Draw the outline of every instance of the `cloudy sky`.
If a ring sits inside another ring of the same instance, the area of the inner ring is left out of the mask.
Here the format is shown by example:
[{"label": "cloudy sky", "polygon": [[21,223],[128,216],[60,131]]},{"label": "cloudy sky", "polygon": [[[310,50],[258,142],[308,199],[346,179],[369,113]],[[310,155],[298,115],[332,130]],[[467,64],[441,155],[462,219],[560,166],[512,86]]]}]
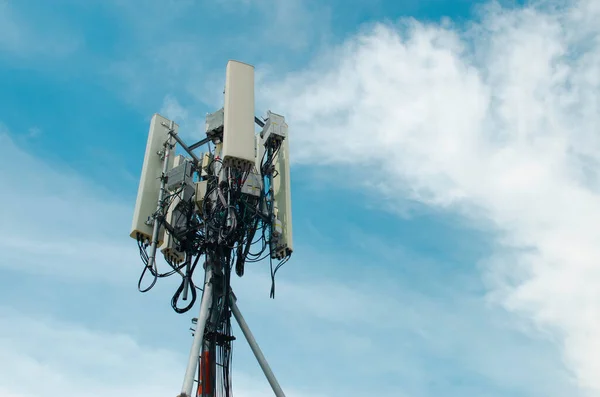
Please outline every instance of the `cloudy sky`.
[{"label": "cloudy sky", "polygon": [[[288,396],[483,397],[600,397],[600,0],[483,2],[463,0],[137,0],[0,0],[0,270],[0,397],[77,396],[174,396],[179,393],[191,340],[189,325],[194,312],[178,316],[169,306],[177,280],[163,280],[148,294],[137,293],[136,282],[142,267],[135,242],[128,235],[150,118],[157,111],[181,124],[180,132],[190,143],[202,137],[204,115],[221,107],[225,64],[232,58],[256,65],[257,114],[271,110],[287,116],[292,154],[295,255],[278,274],[276,300],[269,300],[268,263],[249,265],[245,277],[233,280],[240,307]],[[233,386],[237,397],[267,396],[271,390],[237,328]]]}]

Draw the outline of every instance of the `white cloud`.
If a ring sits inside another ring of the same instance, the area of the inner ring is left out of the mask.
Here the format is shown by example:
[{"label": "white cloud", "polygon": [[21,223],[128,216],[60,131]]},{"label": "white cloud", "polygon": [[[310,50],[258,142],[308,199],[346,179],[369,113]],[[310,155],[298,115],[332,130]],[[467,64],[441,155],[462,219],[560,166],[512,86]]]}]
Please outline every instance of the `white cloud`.
[{"label": "white cloud", "polygon": [[237,15],[251,15],[257,17],[256,24],[248,23],[248,27],[252,27],[254,34],[247,39],[247,44],[259,43],[264,47],[269,47],[273,49],[285,48],[285,56],[298,51],[311,52],[311,46],[318,46],[328,37],[332,11],[328,5],[310,0],[289,0],[285,1],[271,0],[217,0],[215,1],[225,13]]},{"label": "white cloud", "polygon": [[[332,15],[329,7],[317,1],[293,0],[280,1],[270,0],[216,0],[205,2],[191,0],[166,2],[153,0],[146,2],[145,12],[140,14],[138,5],[122,0],[110,0],[110,9],[116,18],[123,19],[123,23],[134,27],[129,34],[120,38],[120,42],[127,43],[131,50],[117,59],[106,59],[101,70],[96,70],[97,62],[89,67],[106,79],[107,83],[137,107],[151,111],[161,105],[153,98],[163,98],[166,93],[175,93],[178,99],[192,97],[202,107],[207,106],[210,113],[222,106],[222,94],[225,66],[229,59],[244,59],[265,68],[269,65],[296,67],[330,40],[332,35],[329,29]],[[189,15],[208,15],[208,20],[228,21],[214,26],[194,23]],[[204,120],[204,114],[198,114],[200,121]],[[160,24],[154,23],[158,19],[162,20]]]},{"label": "white cloud", "polygon": [[64,323],[47,316],[42,318],[28,316],[5,307],[0,307],[0,385],[0,397],[14,396],[23,397],[47,395],[78,396],[126,396],[137,395],[154,396],[175,395],[180,385],[176,383],[183,374],[184,358],[168,351],[147,346],[141,346],[129,336],[125,335],[95,332],[74,323]]},{"label": "white cloud", "polygon": [[[53,312],[64,314],[63,308],[46,306],[35,313],[23,312],[23,307],[38,307],[24,296],[22,300],[0,308],[0,397],[29,397],[45,395],[81,396],[176,395],[181,386],[190,343],[173,343],[170,337],[154,340],[152,346],[140,344],[133,335],[91,329],[89,324],[99,324],[104,311],[119,311],[112,319],[126,318],[134,323],[144,316],[123,312],[142,309],[125,303],[108,309],[118,299],[81,295],[80,289],[68,290],[72,285],[111,284],[105,290],[119,293],[122,299],[131,299],[141,267],[134,241],[128,237],[131,207],[115,200],[115,196],[73,170],[46,162],[29,154],[16,145],[5,127],[0,127],[0,143],[5,153],[0,159],[0,185],[12,187],[0,199],[0,249],[2,253],[0,267],[9,268],[17,275],[24,272],[41,284],[33,295],[38,299],[46,294],[56,295],[51,300],[58,303],[63,299],[77,299],[80,305],[88,305],[92,318],[79,318],[66,321]],[[234,376],[236,394],[248,397],[268,394],[268,383],[262,378],[253,377],[236,370]],[[156,330],[160,321],[179,322],[173,315],[165,316],[170,295],[163,295],[162,306],[153,308],[153,318],[157,323],[146,324]],[[139,330],[139,326],[119,324],[120,329]],[[147,297],[149,304],[156,304],[156,297]],[[172,293],[161,285],[157,292]],[[103,324],[102,330],[112,330],[111,324]],[[172,351],[173,345],[184,348],[176,353]],[[294,392],[292,387],[291,396],[303,396],[301,392]]]},{"label": "white cloud", "polygon": [[27,136],[28,137],[33,139],[38,137],[42,134],[42,130],[38,127],[34,126],[28,129]]},{"label": "white cloud", "polygon": [[[334,279],[307,277],[302,280],[278,277],[277,301],[268,301],[269,279],[264,272],[250,270],[235,286],[242,311],[284,386],[289,395],[303,395],[292,388],[302,385],[313,395],[316,388],[326,395],[373,390],[372,378],[367,377],[348,385],[347,376],[369,371],[374,377],[385,371],[391,378],[392,385],[380,395],[400,395],[414,389],[416,396],[426,395],[428,366],[441,359],[455,363],[435,373],[447,377],[446,370],[484,378],[493,387],[509,387],[545,397],[567,395],[560,392],[568,389],[562,369],[547,346],[518,340],[505,328],[490,321],[496,314],[487,310],[479,299],[463,292],[463,283],[453,284],[459,292],[449,294],[442,281],[437,291],[445,291],[444,296],[428,296],[415,285],[390,278],[374,277],[352,283],[353,274]],[[120,329],[139,330],[138,318],[151,319],[147,326],[178,320],[165,315],[170,295],[165,291],[163,307],[152,306],[152,316],[134,314],[143,306],[109,308],[119,299],[99,299],[76,292],[70,293],[67,278],[76,281],[78,286],[101,282],[123,285],[135,293],[134,284],[141,266],[133,242],[127,235],[133,202],[126,206],[115,200],[114,195],[75,172],[33,157],[14,144],[9,135],[1,133],[0,141],[6,153],[0,160],[0,183],[18,193],[0,196],[0,248],[3,253],[0,266],[35,275],[48,289],[38,296],[55,291],[50,275],[63,281],[52,302],[74,299],[89,306],[96,325],[104,322],[95,316],[115,310],[122,312],[112,317],[131,324],[119,324]],[[188,343],[177,344],[178,355],[149,346],[140,346],[132,336],[102,334],[82,326],[91,320],[82,318],[75,323],[65,324],[46,316],[36,320],[32,314],[21,318],[15,312],[22,302],[14,302],[14,310],[0,309],[0,356],[14,362],[14,368],[4,375],[10,382],[1,382],[5,395],[36,396],[43,393],[92,395],[89,389],[105,395],[169,393],[180,382],[182,374],[171,362],[184,363]],[[259,371],[248,378],[234,377],[235,392],[241,395],[265,395],[267,387]],[[551,376],[552,382],[530,382],[531,374],[524,375],[519,366],[506,371],[516,356],[541,377]],[[313,263],[323,266],[324,255],[301,255],[288,265],[300,269]],[[253,359],[241,361],[245,342],[238,331],[235,367],[256,368]],[[25,379],[15,374],[39,373],[40,383],[17,388]],[[337,253],[331,266],[346,267],[350,259]],[[358,368],[355,362],[367,359],[374,364]],[[147,365],[157,372],[150,371],[151,381],[144,383]],[[157,340],[157,345],[164,346],[173,342]],[[306,373],[310,373],[311,384],[305,384]],[[377,248],[380,253],[390,248],[382,245]],[[163,352],[168,366],[161,366]],[[294,366],[289,365],[289,356],[294,356]],[[447,389],[458,390],[452,383]],[[61,308],[49,309],[61,313]]]},{"label": "white cloud", "polygon": [[[599,213],[591,199],[598,185],[593,166],[598,161],[596,75],[598,56],[563,26],[568,23],[588,28],[587,36],[594,37],[594,3],[588,2],[589,11],[564,17],[537,11],[519,12],[490,11],[485,24],[467,31],[474,36],[470,42],[454,29],[409,22],[397,27],[380,26],[351,41],[313,69],[276,82],[266,90],[269,102],[290,117],[296,159],[307,162],[368,165],[369,184],[385,188],[387,195],[403,193],[435,206],[458,208],[468,214],[483,215],[506,233],[503,245],[489,262],[490,279],[506,305],[541,319],[540,325],[563,325],[568,356],[582,384],[593,382],[594,363],[590,360],[587,332],[596,330],[594,321],[577,317],[578,297],[592,314],[596,308],[592,288],[589,296],[579,295],[596,276],[564,271],[567,265],[579,270],[587,258],[598,259],[597,251],[556,252],[554,241],[566,238],[572,244],[579,243],[580,226],[593,230],[592,215]],[[324,363],[349,367],[345,377],[358,373],[348,346],[375,343],[369,357],[393,377],[402,376],[422,396],[431,363],[421,358],[425,349],[432,360],[455,358],[461,364],[494,383],[545,397],[576,394],[562,386],[562,373],[547,350],[529,349],[528,342],[519,344],[486,322],[491,313],[464,297],[454,296],[444,305],[405,286],[406,294],[388,289],[383,292],[362,294],[338,281],[320,280],[319,284],[279,283],[278,299],[269,314],[287,322],[294,341],[310,352],[313,345],[334,356]],[[100,188],[70,172],[35,159],[20,150],[4,136],[0,141],[9,155],[0,159],[0,182],[18,193],[2,197],[0,233],[4,255],[0,265],[35,273],[68,275],[91,280],[111,274],[111,281],[133,283],[139,268],[134,246],[126,243],[131,207],[116,202]],[[26,388],[17,395],[64,394],[64,390],[82,394],[108,379],[101,376],[69,389],[72,369],[58,362],[49,373],[39,366],[40,358],[10,334],[14,347],[1,356],[14,357],[22,374],[29,364],[41,369],[54,391]],[[58,324],[52,326],[83,349],[89,340],[113,351],[128,350],[139,361],[157,362],[159,354],[121,336],[109,343],[101,336],[75,338]],[[132,394],[172,393],[172,388],[158,385],[152,392],[125,384],[116,386],[107,381],[99,394],[116,395],[126,389]],[[418,334],[413,347],[376,332],[383,326],[408,335]],[[516,278],[519,288],[498,288],[498,280],[516,269],[522,276]],[[576,203],[577,210],[587,205],[587,217],[567,213],[557,200]],[[261,343],[274,332],[253,320],[249,319]],[[567,280],[570,275],[572,290],[554,294],[554,279]],[[157,62],[181,78],[181,68],[165,58]],[[100,373],[121,359],[101,355]],[[177,102],[165,101],[166,108],[175,115],[186,116]],[[331,378],[322,370],[326,364],[312,362],[313,373],[320,371],[318,380]],[[522,246],[535,248],[529,257],[511,249]],[[567,143],[571,147],[568,168],[561,161]],[[507,254],[521,267],[506,270]],[[316,356],[304,353],[293,362],[300,365],[301,358],[314,361]],[[62,346],[57,337],[43,340],[48,345]],[[165,375],[178,386],[180,372]],[[285,365],[289,364],[289,358],[281,356],[272,360]],[[381,283],[368,284],[369,292],[381,288]],[[525,372],[513,362],[528,363]],[[552,140],[538,136],[540,131],[549,133]],[[578,184],[566,181],[576,174]],[[375,326],[363,316],[373,315]],[[251,298],[255,290],[248,288],[246,297]],[[551,269],[545,264],[552,260],[557,264]],[[561,55],[575,46],[579,51]],[[134,77],[140,69],[127,69]],[[548,61],[557,54],[560,62]],[[263,396],[268,389],[257,386]],[[15,164],[25,165],[14,173]],[[177,47],[185,54],[187,45]],[[56,331],[43,329],[50,336]],[[86,361],[81,355],[74,362]]]},{"label": "white cloud", "polygon": [[[75,322],[64,322],[47,315],[37,316],[0,306],[0,397],[34,397],[46,395],[77,396],[93,397],[98,396],[165,396],[178,394],[187,362],[185,353],[177,353],[160,347],[143,345],[127,334],[101,332],[87,328]],[[236,396],[253,397],[268,395],[272,392],[266,380],[249,376],[235,369],[233,375]],[[291,397],[302,397],[308,395],[290,388],[287,394]]]},{"label": "white cloud", "polygon": [[396,25],[375,25],[316,62],[313,68],[278,79],[274,77],[260,95],[286,112],[290,126],[294,156],[299,162],[351,166],[371,183],[384,185],[386,193],[403,194],[429,205],[460,211],[465,217],[493,225],[502,234],[494,253],[484,265],[493,298],[532,321],[535,326],[558,337],[564,350],[564,359],[572,369],[582,390],[594,396],[600,395],[600,320],[597,315],[600,310],[600,241],[598,235],[600,220],[600,180],[597,169],[600,159],[600,47],[599,2],[588,0],[506,10],[495,4],[482,11],[482,22],[466,29],[404,20]]},{"label": "white cloud", "polygon": [[171,95],[167,95],[163,100],[163,104],[159,112],[162,115],[179,124],[179,134],[190,144],[200,140],[204,134],[204,120],[197,114],[190,114],[189,110],[181,105],[177,98]]},{"label": "white cloud", "polygon": [[54,21],[50,23],[44,23],[41,30],[37,23],[32,23],[31,19],[16,10],[11,0],[0,0],[0,57],[4,51],[11,56],[11,61],[15,57],[27,57],[33,55],[40,55],[46,58],[59,58],[70,54],[76,50],[81,46],[81,38],[71,31],[65,30],[64,27]]},{"label": "white cloud", "polygon": [[164,99],[162,108],[160,113],[165,115],[165,117],[175,120],[186,120],[188,116],[188,111],[182,107],[176,98],[168,94]]},{"label": "white cloud", "polygon": [[[370,380],[387,373],[390,378],[387,387],[381,386],[377,395],[429,396],[428,385],[432,378],[445,385],[445,396],[463,395],[472,386],[475,395],[502,396],[509,392],[532,396],[557,397],[577,395],[553,347],[546,341],[534,341],[521,335],[500,309],[488,307],[479,294],[469,291],[469,283],[453,277],[443,276],[439,264],[426,272],[432,283],[426,288],[413,277],[393,277],[394,272],[372,272],[375,262],[386,260],[392,266],[399,266],[399,261],[411,261],[409,267],[419,267],[423,265],[418,257],[387,258],[398,254],[387,242],[372,251],[372,259],[358,263],[349,256],[338,252],[336,257],[316,256],[306,260],[298,258],[288,266],[307,267],[306,271],[315,274],[291,281],[281,274],[277,282],[277,299],[272,302],[264,302],[270,281],[250,269],[241,281],[233,280],[241,311],[249,310],[253,318],[248,322],[255,332],[276,339],[272,342],[260,337],[259,342],[267,344],[266,353],[275,368],[285,376],[290,354],[300,363],[317,354],[321,359],[304,369],[304,376],[310,378],[315,386],[332,395],[337,395],[331,385],[339,383],[338,392],[351,393],[340,384],[351,375],[360,373],[364,376],[353,381],[353,391],[360,395],[373,386]],[[292,350],[284,357],[273,353],[273,344],[287,344],[291,339],[297,347],[280,348]],[[338,268],[340,273],[335,280],[323,277],[319,269]],[[466,380],[462,385],[452,380],[461,375]],[[476,379],[481,379],[485,386],[478,386]],[[327,371],[327,382],[322,372]]]},{"label": "white cloud", "polygon": [[25,152],[16,145],[4,129],[0,128],[0,143],[4,149],[4,154],[0,159],[0,183],[9,189],[0,198],[0,249],[3,253],[0,266],[16,269],[34,274],[57,275],[61,277],[119,283],[132,277],[142,266],[136,255],[135,241],[115,238],[115,234],[126,236],[129,229],[133,203],[128,206],[116,201],[113,195],[82,177],[73,170],[45,163]]}]

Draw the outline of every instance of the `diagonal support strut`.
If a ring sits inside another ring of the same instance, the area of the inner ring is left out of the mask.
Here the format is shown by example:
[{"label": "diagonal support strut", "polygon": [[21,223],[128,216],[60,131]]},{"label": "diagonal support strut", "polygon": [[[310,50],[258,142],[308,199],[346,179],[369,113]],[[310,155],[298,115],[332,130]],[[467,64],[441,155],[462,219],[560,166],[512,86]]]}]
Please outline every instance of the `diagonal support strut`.
[{"label": "diagonal support strut", "polygon": [[285,397],[285,395],[269,365],[255,339],[237,306],[236,301],[237,300],[232,292],[230,296],[230,304],[231,310],[234,316],[254,354],[268,381],[271,386],[276,397]]}]

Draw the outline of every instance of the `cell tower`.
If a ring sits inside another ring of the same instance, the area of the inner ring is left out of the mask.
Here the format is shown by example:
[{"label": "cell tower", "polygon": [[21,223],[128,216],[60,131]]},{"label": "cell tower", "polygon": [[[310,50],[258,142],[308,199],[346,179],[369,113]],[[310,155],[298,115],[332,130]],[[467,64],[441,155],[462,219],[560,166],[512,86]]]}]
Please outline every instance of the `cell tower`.
[{"label": "cell tower", "polygon": [[[182,281],[172,298],[172,307],[178,313],[187,313],[196,302],[197,290],[202,291],[199,315],[192,321],[195,325],[192,345],[180,397],[191,397],[197,375],[197,396],[208,397],[231,396],[231,352],[233,337],[231,333],[231,314],[238,323],[276,396],[285,396],[239,310],[230,283],[232,269],[241,278],[246,264],[269,258],[272,278],[271,297],[274,297],[274,274],[290,257],[293,252],[290,184],[288,127],[283,116],[268,111],[266,119],[255,118],[254,91],[254,67],[240,62],[230,60],[227,65],[223,108],[206,116],[206,138],[189,146],[178,136],[178,124],[157,114],[152,116],[130,236],[137,240],[144,268],[137,287],[143,292],[150,290],[160,278],[179,275]],[[193,276],[199,262],[204,268],[204,288],[194,285]],[[159,249],[169,270],[161,274],[157,260]],[[143,277],[149,274],[153,278],[148,288],[142,288]],[[198,156],[195,150],[207,146],[207,151]],[[175,155],[178,145],[185,155]],[[189,302],[180,308],[180,300]],[[262,130],[257,134],[255,124]]]}]

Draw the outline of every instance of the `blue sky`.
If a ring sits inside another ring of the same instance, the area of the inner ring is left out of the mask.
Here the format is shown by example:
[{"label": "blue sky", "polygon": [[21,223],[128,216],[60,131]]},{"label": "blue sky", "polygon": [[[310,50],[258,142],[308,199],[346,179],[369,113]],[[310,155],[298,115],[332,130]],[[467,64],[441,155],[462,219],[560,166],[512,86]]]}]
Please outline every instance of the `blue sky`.
[{"label": "blue sky", "polygon": [[[201,138],[204,115],[221,107],[225,65],[230,58],[255,64],[257,113],[270,110],[286,115],[290,128],[295,249],[293,259],[278,273],[276,300],[269,300],[268,263],[252,265],[243,278],[233,280],[240,307],[288,396],[544,396],[600,396],[600,318],[600,242],[597,235],[600,222],[600,78],[600,7],[595,0],[527,2],[430,1],[174,0],[56,2],[0,0],[0,179],[2,183],[0,235],[0,397],[174,395],[179,393],[191,338],[188,330],[193,313],[178,315],[169,307],[176,280],[163,280],[148,294],[137,293],[136,284],[142,266],[128,234],[151,114],[158,112],[175,120],[189,143]],[[269,395],[269,387],[238,330],[234,352],[234,392],[241,397]]]}]

